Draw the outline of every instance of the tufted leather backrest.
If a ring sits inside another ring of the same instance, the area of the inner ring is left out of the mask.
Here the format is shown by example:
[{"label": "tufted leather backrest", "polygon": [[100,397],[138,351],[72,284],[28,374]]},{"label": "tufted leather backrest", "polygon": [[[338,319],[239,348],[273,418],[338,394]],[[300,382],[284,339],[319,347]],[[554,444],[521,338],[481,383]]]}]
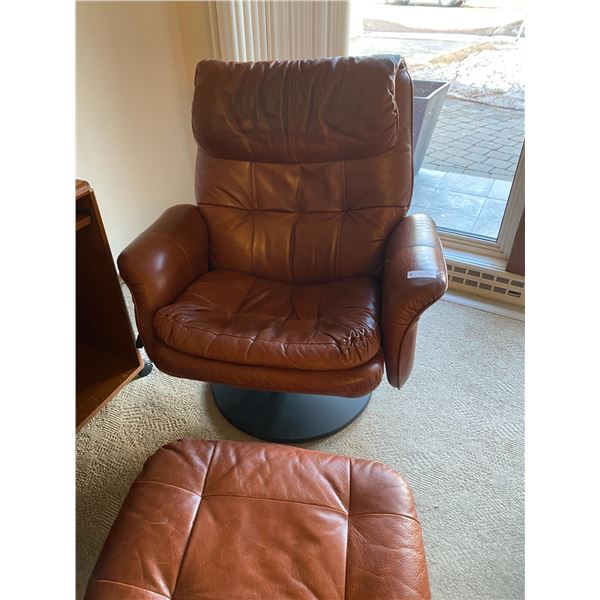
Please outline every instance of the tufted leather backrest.
[{"label": "tufted leather backrest", "polygon": [[319,283],[348,277],[377,274],[381,270],[387,238],[409,207],[412,191],[412,84],[404,62],[398,55],[372,57],[349,57],[328,59],[246,63],[205,60],[197,65],[192,118],[194,135],[198,145],[196,172],[196,200],[208,226],[212,268],[233,269],[273,280],[302,284]]}]

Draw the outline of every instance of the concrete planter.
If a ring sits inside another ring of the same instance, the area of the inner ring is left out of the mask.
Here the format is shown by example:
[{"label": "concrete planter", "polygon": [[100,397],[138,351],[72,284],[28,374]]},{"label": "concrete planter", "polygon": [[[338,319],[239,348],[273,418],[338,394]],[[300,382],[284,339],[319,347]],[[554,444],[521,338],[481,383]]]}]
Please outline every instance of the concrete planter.
[{"label": "concrete planter", "polygon": [[414,172],[415,176],[419,171],[425,155],[451,82],[413,80],[413,152]]}]

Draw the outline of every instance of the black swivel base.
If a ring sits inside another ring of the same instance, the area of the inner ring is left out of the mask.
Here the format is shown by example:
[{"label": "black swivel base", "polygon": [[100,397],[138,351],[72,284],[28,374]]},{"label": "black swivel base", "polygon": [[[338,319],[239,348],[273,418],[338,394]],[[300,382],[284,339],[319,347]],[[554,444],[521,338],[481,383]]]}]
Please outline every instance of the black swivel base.
[{"label": "black swivel base", "polygon": [[234,426],[248,435],[271,442],[290,443],[306,442],[328,436],[339,431],[356,419],[369,402],[371,394],[355,398],[282,392],[259,391],[220,384],[211,384],[216,404],[223,416]]}]

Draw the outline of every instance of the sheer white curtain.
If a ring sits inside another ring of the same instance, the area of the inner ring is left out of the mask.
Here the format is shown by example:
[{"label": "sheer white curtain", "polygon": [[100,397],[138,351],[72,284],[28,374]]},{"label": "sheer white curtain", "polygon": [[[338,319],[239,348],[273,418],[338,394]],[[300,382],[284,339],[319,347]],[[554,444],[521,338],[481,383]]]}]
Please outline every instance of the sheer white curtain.
[{"label": "sheer white curtain", "polygon": [[348,51],[349,20],[350,4],[348,0],[311,1],[228,0],[209,2],[209,13],[214,56],[225,60],[246,61],[327,57],[347,55]]}]

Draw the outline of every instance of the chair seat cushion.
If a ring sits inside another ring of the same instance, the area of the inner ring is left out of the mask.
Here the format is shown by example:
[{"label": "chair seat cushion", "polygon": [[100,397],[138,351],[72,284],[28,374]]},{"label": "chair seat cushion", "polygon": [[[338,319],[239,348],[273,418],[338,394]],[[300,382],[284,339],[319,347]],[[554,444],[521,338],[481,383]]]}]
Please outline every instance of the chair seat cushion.
[{"label": "chair seat cushion", "polygon": [[420,526],[409,487],[398,474],[380,463],[277,445],[221,441],[181,440],[159,450],[147,462],[130,491],[111,530],[88,585],[86,600],[191,600],[195,599],[360,600],[425,600],[430,598],[428,576]]},{"label": "chair seat cushion", "polygon": [[154,328],[159,339],[169,347],[197,357],[240,364],[309,370],[327,370],[346,369],[362,365],[376,355],[380,348],[377,285],[371,277],[357,277],[314,285],[296,285],[268,280],[232,270],[216,270],[209,272],[196,281],[170,305],[159,310],[154,317]]}]

